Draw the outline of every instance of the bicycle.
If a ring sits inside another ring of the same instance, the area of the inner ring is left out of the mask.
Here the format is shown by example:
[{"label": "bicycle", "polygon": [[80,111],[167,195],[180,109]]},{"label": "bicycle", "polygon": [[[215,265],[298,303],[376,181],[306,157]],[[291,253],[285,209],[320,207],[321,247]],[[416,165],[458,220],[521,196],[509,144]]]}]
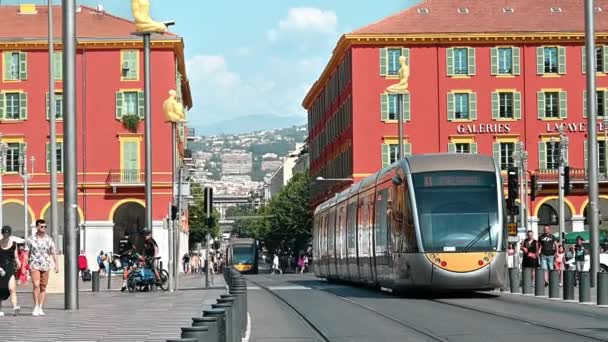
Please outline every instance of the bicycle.
[{"label": "bicycle", "polygon": [[[135,292],[133,291],[143,292],[148,286],[157,285],[164,291],[169,291],[169,286],[168,281],[169,275],[166,269],[160,269],[155,263],[151,269],[141,260],[136,263],[136,268],[131,271],[127,279],[127,288],[129,292]],[[155,273],[158,273],[160,279],[157,281]],[[160,259],[158,256],[156,260]]]}]

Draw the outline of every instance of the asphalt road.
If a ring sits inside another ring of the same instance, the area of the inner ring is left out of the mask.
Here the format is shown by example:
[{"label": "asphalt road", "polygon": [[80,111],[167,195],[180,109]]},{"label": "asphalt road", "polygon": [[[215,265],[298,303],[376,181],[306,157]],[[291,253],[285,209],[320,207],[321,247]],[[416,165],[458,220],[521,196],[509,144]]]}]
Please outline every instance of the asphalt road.
[{"label": "asphalt road", "polygon": [[[375,290],[345,285],[330,284],[309,274],[303,275],[292,274],[288,275],[253,275],[247,277],[252,282],[250,290],[250,300],[262,300],[265,304],[258,304],[251,308],[253,329],[251,341],[265,341],[271,339],[262,339],[260,333],[269,329],[283,329],[295,332],[297,326],[299,339],[286,334],[275,341],[325,341],[308,326],[314,325],[329,341],[455,341],[459,342],[488,341],[545,340],[553,342],[564,341],[608,341],[608,309],[536,298],[496,293],[484,293],[452,295],[424,295],[420,294],[398,297]],[[283,307],[280,319],[263,322],[261,318],[264,308]],[[279,296],[306,317],[310,324],[296,314],[267,291]]]}]

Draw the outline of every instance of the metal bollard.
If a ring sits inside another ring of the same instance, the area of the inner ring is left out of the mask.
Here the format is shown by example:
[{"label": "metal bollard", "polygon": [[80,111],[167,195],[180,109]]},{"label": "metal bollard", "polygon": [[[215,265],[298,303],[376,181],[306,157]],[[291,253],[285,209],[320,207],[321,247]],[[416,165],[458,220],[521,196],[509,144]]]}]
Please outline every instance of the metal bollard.
[{"label": "metal bollard", "polygon": [[549,298],[560,298],[560,272],[557,270],[551,270],[549,276]]},{"label": "metal bollard", "polygon": [[229,298],[221,298],[217,300],[218,304],[229,304],[232,306],[231,317],[232,329],[231,333],[232,333],[233,342],[239,342],[241,334],[241,319],[238,306],[237,298],[233,296]]},{"label": "metal bollard", "polygon": [[217,318],[217,322],[218,340],[220,342],[226,342],[226,311],[222,309],[213,309],[209,310],[203,310],[203,317],[213,317]]},{"label": "metal bollard", "polygon": [[205,342],[207,341],[208,333],[208,327],[204,326],[198,326],[196,327],[182,327],[181,330],[182,330],[181,337],[184,338],[194,338],[199,342]]},{"label": "metal bollard", "polygon": [[574,285],[575,279],[575,272],[572,270],[565,270],[563,274],[563,300],[567,300],[572,301],[575,299]]},{"label": "metal bollard", "polygon": [[531,268],[523,268],[522,278],[522,293],[526,295],[531,295],[532,293],[532,273],[533,269]]},{"label": "metal bollard", "polygon": [[199,340],[195,338],[180,338],[178,339],[174,339],[166,340],[166,342],[198,342]]},{"label": "metal bollard", "polygon": [[236,288],[230,290],[230,294],[238,295],[239,299],[239,303],[240,307],[239,310],[241,315],[240,319],[241,325],[241,337],[244,337],[247,327],[247,314],[248,310],[247,301],[247,293],[246,289]]},{"label": "metal bollard", "polygon": [[210,317],[198,317],[192,318],[192,326],[204,326],[208,327],[208,337],[207,342],[219,342],[218,321],[218,317],[208,316]]},{"label": "metal bollard", "polygon": [[234,332],[234,326],[232,318],[232,313],[233,309],[232,304],[226,303],[220,303],[211,305],[212,309],[221,309],[225,310],[225,342],[234,342],[233,330]]},{"label": "metal bollard", "polygon": [[591,302],[590,281],[590,273],[588,272],[580,272],[579,275],[579,302],[582,303],[586,303]]},{"label": "metal bollard", "polygon": [[597,304],[600,305],[608,305],[608,273],[604,272],[598,272],[597,275]]},{"label": "metal bollard", "polygon": [[520,283],[519,276],[519,272],[518,268],[509,268],[509,273],[508,271],[509,278],[510,292],[513,293],[519,293],[519,281]]},{"label": "metal bollard", "polygon": [[107,289],[110,290],[111,288],[111,276],[112,272],[111,271],[111,267],[109,271],[110,272],[107,272],[106,271],[108,280],[107,285]]},{"label": "metal bollard", "polygon": [[544,275],[544,271],[541,267],[536,269],[535,290],[535,296],[545,296],[545,286]]},{"label": "metal bollard", "polygon": [[92,292],[99,292],[100,290],[100,282],[99,275],[100,275],[99,271],[95,271],[93,272],[92,273]]}]

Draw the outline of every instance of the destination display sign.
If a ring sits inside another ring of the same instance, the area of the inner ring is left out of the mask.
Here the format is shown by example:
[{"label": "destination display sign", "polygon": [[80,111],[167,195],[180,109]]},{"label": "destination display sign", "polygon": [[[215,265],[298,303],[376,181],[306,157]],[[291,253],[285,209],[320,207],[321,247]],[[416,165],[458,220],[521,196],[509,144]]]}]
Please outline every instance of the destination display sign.
[{"label": "destination display sign", "polygon": [[424,187],[440,187],[455,186],[459,187],[474,186],[481,186],[489,184],[486,176],[473,174],[469,175],[457,174],[459,175],[439,174],[431,174],[429,175],[424,175]]}]

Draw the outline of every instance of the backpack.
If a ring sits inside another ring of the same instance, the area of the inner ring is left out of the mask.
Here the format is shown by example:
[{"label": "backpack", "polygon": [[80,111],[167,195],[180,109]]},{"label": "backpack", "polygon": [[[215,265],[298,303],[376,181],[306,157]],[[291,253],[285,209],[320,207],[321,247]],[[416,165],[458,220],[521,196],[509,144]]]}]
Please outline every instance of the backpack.
[{"label": "backpack", "polygon": [[87,270],[82,271],[82,280],[85,281],[91,281],[92,279],[91,271],[89,269],[85,269]]}]

